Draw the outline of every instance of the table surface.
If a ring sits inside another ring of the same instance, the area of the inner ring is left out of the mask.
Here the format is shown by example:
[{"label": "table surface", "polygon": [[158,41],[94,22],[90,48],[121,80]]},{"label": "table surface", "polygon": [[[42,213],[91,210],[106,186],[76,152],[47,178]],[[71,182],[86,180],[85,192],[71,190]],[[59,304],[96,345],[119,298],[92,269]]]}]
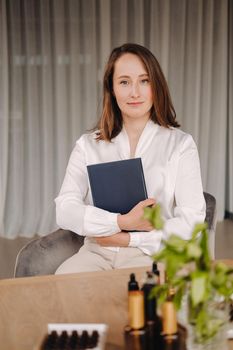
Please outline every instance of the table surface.
[{"label": "table surface", "polygon": [[48,323],[106,323],[109,327],[107,341],[119,347],[123,345],[123,328],[127,323],[127,285],[130,273],[135,272],[138,281],[140,281],[145,273],[152,266],[139,268],[121,269],[110,271],[81,273],[75,274],[41,276],[1,280],[0,283],[0,344],[4,344],[4,349],[11,350],[28,350],[37,349],[43,337],[46,333]]},{"label": "table surface", "polygon": [[[11,350],[38,350],[40,344],[47,331],[47,323],[105,323],[109,326],[107,342],[113,344],[107,346],[109,350],[121,349],[123,345],[123,329],[128,320],[127,309],[127,285],[130,273],[134,272],[138,281],[141,282],[146,270],[150,270],[151,266],[138,268],[122,269],[109,271],[80,273],[76,274],[41,276],[0,280],[0,344],[4,344],[4,349]],[[224,260],[227,264],[233,266],[233,260]]]}]

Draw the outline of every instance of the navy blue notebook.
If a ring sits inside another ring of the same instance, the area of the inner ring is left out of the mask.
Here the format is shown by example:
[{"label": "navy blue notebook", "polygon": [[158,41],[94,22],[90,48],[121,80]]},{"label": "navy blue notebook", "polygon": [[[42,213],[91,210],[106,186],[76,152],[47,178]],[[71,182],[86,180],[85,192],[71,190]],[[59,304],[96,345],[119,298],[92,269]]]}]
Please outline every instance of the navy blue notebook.
[{"label": "navy blue notebook", "polygon": [[123,214],[128,213],[139,201],[147,199],[147,194],[141,158],[130,159],[110,162],[91,165],[87,166],[87,167],[94,206],[111,212]]}]

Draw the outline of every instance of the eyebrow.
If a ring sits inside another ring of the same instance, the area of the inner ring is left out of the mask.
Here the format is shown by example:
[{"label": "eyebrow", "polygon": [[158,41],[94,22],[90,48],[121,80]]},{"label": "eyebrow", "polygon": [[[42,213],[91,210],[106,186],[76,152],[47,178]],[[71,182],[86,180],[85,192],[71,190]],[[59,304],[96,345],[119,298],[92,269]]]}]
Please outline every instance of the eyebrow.
[{"label": "eyebrow", "polygon": [[[122,75],[116,78],[118,79],[127,78],[132,78],[130,76],[126,75]],[[150,75],[146,73],[142,73],[144,74],[140,74],[139,77],[147,77]]]}]

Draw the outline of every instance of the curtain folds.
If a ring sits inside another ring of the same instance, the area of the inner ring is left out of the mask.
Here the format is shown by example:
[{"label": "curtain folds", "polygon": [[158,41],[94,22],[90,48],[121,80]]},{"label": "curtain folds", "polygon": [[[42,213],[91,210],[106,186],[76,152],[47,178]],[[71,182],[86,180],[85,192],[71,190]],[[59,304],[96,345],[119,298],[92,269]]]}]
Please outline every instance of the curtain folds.
[{"label": "curtain folds", "polygon": [[7,32],[6,9],[5,2],[0,2],[0,33],[1,37],[0,52],[0,111],[0,232],[5,232],[4,219],[5,207],[7,192],[8,164],[8,151],[9,129],[9,95],[8,72],[9,67],[8,60],[8,51]]},{"label": "curtain folds", "polygon": [[228,106],[227,121],[227,150],[226,154],[227,154],[226,160],[227,164],[226,189],[226,210],[228,215],[232,218],[233,208],[233,2],[229,0],[228,19],[228,77],[228,93],[227,98],[228,96],[228,101],[227,108]]},{"label": "curtain folds", "polygon": [[60,188],[69,156],[77,138],[85,131],[95,126],[101,106],[103,67],[112,48],[125,42],[135,42],[147,46],[156,56],[160,62],[166,76],[179,121],[183,130],[192,134],[198,146],[200,156],[204,190],[213,194],[217,200],[219,220],[223,219],[225,210],[233,213],[233,47],[233,6],[230,0],[41,0],[0,0],[0,193],[0,235],[11,238],[21,235],[31,237],[35,234],[45,234],[56,229],[54,200]]}]

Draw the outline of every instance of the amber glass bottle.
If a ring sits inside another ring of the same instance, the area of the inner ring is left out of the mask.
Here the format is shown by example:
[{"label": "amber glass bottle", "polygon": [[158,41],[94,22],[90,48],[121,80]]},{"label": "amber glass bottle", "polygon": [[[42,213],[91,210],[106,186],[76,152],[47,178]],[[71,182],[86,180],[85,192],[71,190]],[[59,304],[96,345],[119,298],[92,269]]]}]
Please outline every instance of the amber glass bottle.
[{"label": "amber glass bottle", "polygon": [[128,298],[128,306],[129,324],[125,328],[125,349],[130,350],[147,350],[146,343],[146,331],[145,327],[144,306],[144,296],[143,291],[137,290],[135,291],[129,291]]},{"label": "amber glass bottle", "polygon": [[178,350],[179,348],[179,341],[178,332],[177,319],[176,310],[173,302],[171,298],[167,298],[169,299],[163,303],[162,308],[162,349],[165,350]]}]

